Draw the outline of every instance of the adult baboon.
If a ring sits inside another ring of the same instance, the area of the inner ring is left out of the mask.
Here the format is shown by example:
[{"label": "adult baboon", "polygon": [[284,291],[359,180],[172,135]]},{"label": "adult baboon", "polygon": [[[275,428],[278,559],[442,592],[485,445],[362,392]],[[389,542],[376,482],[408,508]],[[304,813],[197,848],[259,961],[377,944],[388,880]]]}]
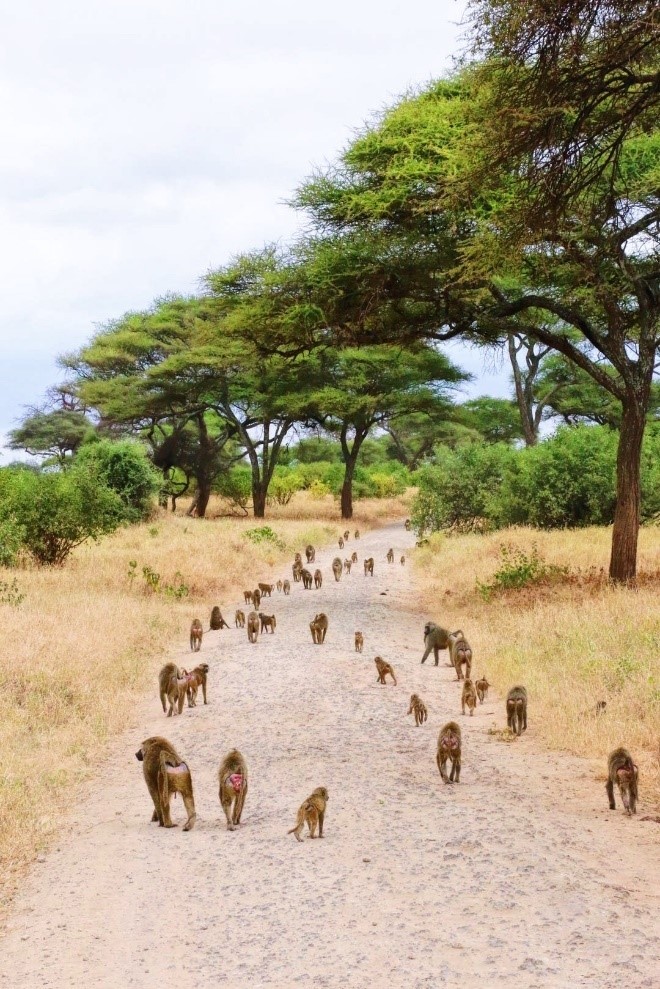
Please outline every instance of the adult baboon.
[{"label": "adult baboon", "polygon": [[269,630],[271,634],[274,633],[276,626],[276,616],[259,613],[260,624],[261,622],[260,631],[262,634]]},{"label": "adult baboon", "polygon": [[360,533],[359,530],[355,530],[354,537],[357,541],[360,537]]},{"label": "adult baboon", "polygon": [[292,574],[294,582],[300,582],[303,568],[301,562],[297,561],[292,565]]},{"label": "adult baboon", "polygon": [[270,597],[274,588],[274,585],[269,583],[259,582],[258,587],[262,598],[266,596]]},{"label": "adult baboon", "polygon": [[219,787],[219,798],[226,817],[228,830],[233,831],[239,825],[248,788],[248,774],[246,761],[238,750],[232,749],[225,757],[220,765],[218,773]]},{"label": "adult baboon", "polygon": [[[183,708],[187,690],[187,670],[178,668],[175,663],[169,663],[163,666],[159,674],[159,694],[164,713],[171,717],[175,711],[181,715]],[[169,712],[167,708],[167,702],[169,702]]]},{"label": "adult baboon", "polygon": [[302,557],[299,551],[294,554],[294,562],[302,565]]},{"label": "adult baboon", "polygon": [[284,580],[282,589],[285,596],[289,596],[291,587],[289,580]]},{"label": "adult baboon", "polygon": [[432,622],[427,622],[424,627],[424,640],[425,650],[421,662],[423,664],[433,650],[436,664],[437,667],[439,663],[439,650],[449,649],[450,645],[450,635],[462,636],[462,630],[452,633]]},{"label": "adult baboon", "polygon": [[345,530],[343,534],[343,537],[345,542],[348,541],[350,534],[349,530]]},{"label": "adult baboon", "polygon": [[252,600],[254,609],[256,610],[260,607],[261,599],[261,594],[258,588],[253,591]]},{"label": "adult baboon", "polygon": [[290,829],[287,834],[293,833],[298,841],[302,843],[301,833],[306,822],[308,826],[310,838],[315,838],[317,825],[319,830],[319,838],[323,838],[323,827],[326,805],[329,798],[327,788],[319,787],[307,798],[299,808],[294,828]]},{"label": "adult baboon", "polygon": [[188,706],[192,707],[196,706],[196,700],[199,687],[202,687],[203,703],[207,705],[207,677],[209,670],[208,664],[200,664],[187,674],[187,688]]},{"label": "adult baboon", "polygon": [[400,563],[402,566],[405,565],[405,555],[401,555],[400,559]]},{"label": "adult baboon", "polygon": [[374,660],[378,672],[377,681],[382,684],[386,684],[385,676],[390,675],[392,678],[394,686],[398,684],[392,666],[381,657],[377,656]]},{"label": "adult baboon", "polygon": [[516,686],[509,691],[506,700],[507,722],[508,726],[513,733],[519,735],[527,728],[527,692],[525,686]]},{"label": "adult baboon", "polygon": [[278,580],[276,585],[277,589],[278,592],[282,592],[283,586],[283,582],[280,578],[280,580]]},{"label": "adult baboon", "polygon": [[340,536],[338,540],[338,545],[340,549],[343,549],[344,547],[344,541],[343,537]]},{"label": "adult baboon", "polygon": [[210,619],[210,626],[209,631],[214,630],[218,630],[229,627],[228,623],[224,619],[221,613],[219,606],[213,606]]},{"label": "adult baboon", "polygon": [[316,569],[314,573],[314,584],[316,589],[320,589],[322,586],[323,578],[322,573],[320,569]]},{"label": "adult baboon", "polygon": [[355,652],[361,653],[363,649],[363,644],[364,640],[363,635],[361,631],[355,631]]},{"label": "adult baboon", "polygon": [[410,531],[411,526],[411,522],[409,518],[407,518],[404,523],[404,527],[406,531]]},{"label": "adult baboon", "polygon": [[[447,723],[441,728],[438,738],[436,761],[442,780],[446,783],[459,783],[461,766],[461,730],[457,723],[452,721]],[[451,770],[448,778],[446,768],[447,760],[451,761]]]},{"label": "adult baboon", "polygon": [[253,644],[257,642],[260,627],[259,616],[256,611],[251,611],[247,618],[247,631],[248,641]]},{"label": "adult baboon", "polygon": [[456,672],[458,682],[463,678],[463,672],[462,668],[465,664],[465,679],[470,679],[471,674],[472,656],[472,650],[467,641],[463,635],[457,636],[454,632],[449,636],[450,646],[450,656]]},{"label": "adult baboon", "polygon": [[246,605],[253,605],[253,592],[250,590],[244,590],[243,595],[244,593],[244,601]]},{"label": "adult baboon", "polygon": [[236,628],[245,628],[245,614],[241,609],[237,609],[235,613],[235,624]]},{"label": "adult baboon", "polygon": [[461,701],[463,717],[465,714],[465,707],[468,707],[470,716],[472,716],[477,704],[477,693],[472,681],[469,677],[465,679],[463,686]]},{"label": "adult baboon", "polygon": [[415,721],[415,725],[418,726],[422,725],[428,718],[428,714],[426,706],[419,696],[416,694],[412,694],[410,700],[410,705],[407,714],[414,714]]},{"label": "adult baboon", "polygon": [[487,696],[490,684],[485,677],[476,681],[475,685],[479,702],[482,703]]},{"label": "adult baboon", "polygon": [[344,570],[347,574],[351,574],[352,561],[349,559],[345,559],[344,562]]},{"label": "adult baboon", "polygon": [[387,556],[387,562],[391,564],[392,563],[394,562],[394,552],[392,548],[391,547],[388,551]]},{"label": "adult baboon", "polygon": [[374,565],[374,561],[371,557],[364,560],[364,573],[365,577],[368,574],[373,577]]},{"label": "adult baboon", "polygon": [[304,589],[311,589],[313,584],[313,575],[308,569],[304,568],[301,573],[303,585]]},{"label": "adult baboon", "polygon": [[315,561],[315,548],[310,544],[308,544],[305,551],[306,555],[307,563],[311,563]]},{"label": "adult baboon", "polygon": [[183,830],[188,831],[193,828],[196,818],[191,775],[187,764],[183,762],[169,741],[159,736],[152,736],[144,741],[135,756],[142,764],[145,781],[154,805],[151,821],[158,821],[159,826],[168,828],[175,827],[170,815],[170,801],[172,794],[181,793],[188,817]]},{"label": "adult baboon", "polygon": [[325,640],[328,627],[328,619],[325,613],[318,613],[310,624],[310,629],[312,636],[313,644],[322,644]]},{"label": "adult baboon", "polygon": [[332,569],[336,582],[340,581],[342,574],[342,562],[339,557],[335,557],[332,564]]},{"label": "adult baboon", "polygon": [[627,749],[619,747],[610,754],[608,761],[608,779],[606,786],[610,809],[616,809],[614,794],[614,785],[618,786],[624,807],[629,816],[636,813],[636,807],[638,796],[638,768]]},{"label": "adult baboon", "polygon": [[198,651],[201,649],[203,634],[203,627],[201,621],[198,619],[194,619],[191,624],[190,633],[190,649],[193,651]]},{"label": "adult baboon", "polygon": [[354,551],[351,556],[351,560],[352,564],[356,564],[358,561],[358,557],[357,552]]}]

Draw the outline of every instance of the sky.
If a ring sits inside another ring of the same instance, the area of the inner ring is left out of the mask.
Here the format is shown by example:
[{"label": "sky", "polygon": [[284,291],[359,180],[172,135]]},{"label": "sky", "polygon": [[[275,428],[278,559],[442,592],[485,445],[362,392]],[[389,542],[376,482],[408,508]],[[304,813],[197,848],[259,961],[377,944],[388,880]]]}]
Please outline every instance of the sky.
[{"label": "sky", "polygon": [[[57,0],[28,0],[4,7],[0,21],[0,257],[4,286],[0,320],[0,439],[22,417],[24,407],[40,403],[47,388],[58,380],[57,355],[80,348],[102,324],[130,310],[141,309],[166,292],[194,293],[204,272],[227,262],[234,254],[293,237],[303,221],[285,202],[308,174],[332,161],[365,121],[405,92],[447,72],[461,49],[465,0],[336,0],[332,5],[300,0],[256,0],[229,5],[225,0]],[[508,374],[503,364],[483,359],[482,353],[453,344],[450,356],[475,375],[469,394],[509,394]],[[0,462],[16,455],[0,451]]]}]

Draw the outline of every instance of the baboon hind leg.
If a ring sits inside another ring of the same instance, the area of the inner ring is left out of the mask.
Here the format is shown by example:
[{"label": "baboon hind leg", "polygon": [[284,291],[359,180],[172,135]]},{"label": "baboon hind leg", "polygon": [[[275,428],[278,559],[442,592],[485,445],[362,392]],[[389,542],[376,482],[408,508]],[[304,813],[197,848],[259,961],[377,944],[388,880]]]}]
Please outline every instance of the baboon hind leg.
[{"label": "baboon hind leg", "polygon": [[187,831],[192,830],[196,821],[196,814],[191,780],[189,780],[189,785],[182,794],[185,809],[188,816],[186,823],[183,828],[183,831]]},{"label": "baboon hind leg", "polygon": [[247,784],[245,784],[238,795],[234,807],[234,820],[235,824],[239,825],[247,792]]},{"label": "baboon hind leg", "polygon": [[168,828],[177,826],[171,821],[170,810],[170,797],[167,773],[167,765],[161,753],[161,762],[158,774],[158,790],[162,816],[160,820],[161,826]]},{"label": "baboon hind leg", "polygon": [[323,838],[324,811],[319,811],[319,838]]},{"label": "baboon hind leg", "polygon": [[606,790],[609,802],[609,808],[614,811],[616,808],[614,793],[614,787],[613,782],[610,778],[606,784]]},{"label": "baboon hind leg", "polygon": [[224,787],[223,788],[221,799],[222,807],[226,817],[227,825],[228,830],[235,831],[235,827],[233,819],[233,798],[225,796]]}]

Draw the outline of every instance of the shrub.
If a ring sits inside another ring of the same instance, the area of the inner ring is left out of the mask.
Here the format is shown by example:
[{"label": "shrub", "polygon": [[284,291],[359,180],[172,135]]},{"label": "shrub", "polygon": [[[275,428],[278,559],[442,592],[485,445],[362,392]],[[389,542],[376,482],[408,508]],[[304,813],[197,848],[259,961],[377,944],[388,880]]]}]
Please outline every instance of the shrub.
[{"label": "shrub", "polygon": [[82,447],[76,457],[76,463],[89,466],[109,489],[117,493],[123,503],[125,518],[129,521],[138,521],[147,517],[150,511],[152,499],[160,486],[161,479],[153,467],[142,444],[132,440],[113,441],[102,440]]},{"label": "shrub", "polygon": [[529,585],[552,581],[562,580],[568,576],[570,568],[544,562],[539,556],[537,546],[533,543],[531,553],[527,554],[522,550],[503,544],[499,547],[501,560],[499,568],[494,573],[490,583],[476,582],[476,588],[484,600],[489,600],[495,593],[513,589],[521,589]]},{"label": "shrub", "polygon": [[270,526],[264,526],[246,530],[244,534],[247,539],[256,544],[263,543],[270,543],[281,549],[285,548],[285,543],[274,531]]},{"label": "shrub", "polygon": [[[10,567],[15,564],[19,552],[24,542],[25,532],[24,528],[20,525],[11,517],[0,518],[0,566]],[[3,509],[0,505],[0,513]]]},{"label": "shrub", "polygon": [[282,469],[277,468],[274,474],[269,485],[268,496],[269,503],[275,503],[279,505],[287,505],[297,491],[301,490],[303,486],[303,481],[301,476],[296,470]]},{"label": "shrub", "polygon": [[229,502],[232,508],[239,509],[247,515],[247,507],[252,495],[252,476],[250,468],[243,466],[237,466],[221,474],[215,482],[214,487],[215,491]]}]

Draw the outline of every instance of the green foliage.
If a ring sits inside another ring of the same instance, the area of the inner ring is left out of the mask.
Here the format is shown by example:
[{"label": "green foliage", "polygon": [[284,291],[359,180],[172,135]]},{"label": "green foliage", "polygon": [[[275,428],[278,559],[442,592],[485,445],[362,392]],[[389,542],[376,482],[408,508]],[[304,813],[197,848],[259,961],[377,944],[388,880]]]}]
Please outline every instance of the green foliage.
[{"label": "green foliage", "polygon": [[60,565],[73,549],[88,539],[95,539],[116,529],[124,519],[124,506],[119,496],[104,485],[96,474],[87,467],[75,465],[66,472],[41,473],[8,470],[0,472],[0,525],[9,522],[23,533],[23,545],[40,564]]},{"label": "green foliage", "polygon": [[83,446],[77,455],[76,462],[83,465],[88,465],[106,486],[117,493],[125,507],[125,518],[129,521],[137,521],[147,517],[151,509],[153,496],[160,486],[160,479],[149,461],[146,450],[142,444],[129,440],[115,441],[103,440]]},{"label": "green foliage", "polygon": [[502,544],[500,548],[500,565],[493,575],[489,584],[476,580],[476,589],[484,600],[488,600],[496,593],[511,590],[517,590],[534,584],[560,581],[568,576],[570,568],[547,563],[540,558],[536,544],[532,544],[531,554],[514,547]]},{"label": "green foliage", "polygon": [[[10,567],[14,565],[20,550],[24,543],[25,533],[24,527],[20,525],[11,517],[0,517],[0,566]],[[2,508],[0,505],[0,516],[2,513]],[[0,483],[0,493],[3,487]]]},{"label": "green foliage", "polygon": [[6,604],[17,608],[25,598],[25,594],[20,591],[16,578],[9,581],[0,580],[0,604]]},{"label": "green foliage", "polygon": [[302,489],[303,484],[301,476],[294,470],[280,468],[278,467],[273,475],[269,488],[268,500],[282,506],[289,504],[294,494],[298,491]]},{"label": "green foliage", "polygon": [[273,545],[280,549],[284,549],[286,544],[274,531],[270,526],[263,526],[244,531],[244,536],[250,541],[256,544],[264,543],[268,543]]},{"label": "green foliage", "polygon": [[252,494],[252,477],[249,467],[238,466],[223,472],[215,481],[214,490],[222,497],[228,500],[232,508],[236,510],[240,509],[243,513],[247,514],[247,506]]},{"label": "green foliage", "polygon": [[[180,572],[176,571],[171,583],[164,581],[159,573],[147,565],[143,565],[141,571],[144,583],[144,592],[164,595],[175,600],[181,600],[189,595],[189,588]],[[132,587],[137,574],[137,560],[129,561],[127,576]]]},{"label": "green foliage", "polygon": [[22,449],[33,455],[52,456],[62,465],[70,459],[66,455],[75,453],[83,443],[94,435],[94,428],[83,412],[70,409],[58,409],[46,411],[36,409],[26,416],[18,427],[9,432],[9,447],[13,449]]}]

